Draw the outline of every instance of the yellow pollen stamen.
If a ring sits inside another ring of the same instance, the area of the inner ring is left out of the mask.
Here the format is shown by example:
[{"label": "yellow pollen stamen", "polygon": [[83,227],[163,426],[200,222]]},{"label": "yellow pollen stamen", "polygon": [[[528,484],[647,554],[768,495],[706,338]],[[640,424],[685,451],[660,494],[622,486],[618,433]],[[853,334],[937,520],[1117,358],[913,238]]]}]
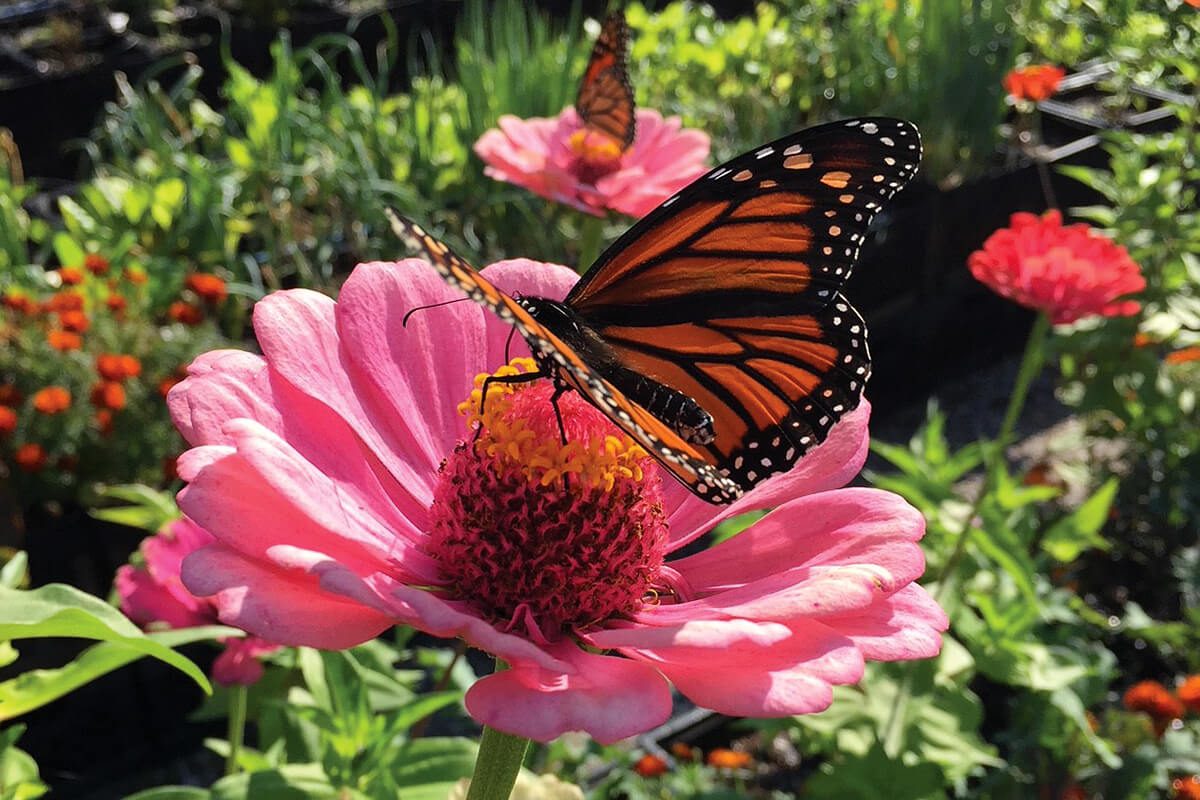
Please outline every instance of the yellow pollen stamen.
[{"label": "yellow pollen stamen", "polygon": [[596,436],[587,441],[569,439],[564,445],[557,431],[552,435],[539,434],[524,417],[512,415],[515,394],[527,388],[529,384],[511,384],[493,380],[488,386],[487,402],[483,402],[483,384],[490,377],[508,377],[537,371],[536,361],[529,358],[517,358],[491,375],[484,373],[476,376],[473,390],[467,400],[459,405],[458,411],[467,418],[467,428],[471,435],[482,429],[474,444],[479,453],[508,462],[520,468],[529,481],[547,487],[562,477],[569,476],[587,486],[611,490],[617,480],[642,481],[644,476],[641,464],[648,456],[645,450],[624,433]]},{"label": "yellow pollen stamen", "polygon": [[602,133],[584,128],[571,134],[568,139],[568,144],[574,153],[587,162],[598,163],[607,163],[619,160],[622,154],[622,150],[619,143]]}]

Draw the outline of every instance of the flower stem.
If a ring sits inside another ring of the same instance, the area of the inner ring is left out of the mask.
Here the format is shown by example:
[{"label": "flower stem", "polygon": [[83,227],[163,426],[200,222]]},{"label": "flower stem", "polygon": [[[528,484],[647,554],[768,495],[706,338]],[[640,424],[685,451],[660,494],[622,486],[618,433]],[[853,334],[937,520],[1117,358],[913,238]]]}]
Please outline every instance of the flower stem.
[{"label": "flower stem", "polygon": [[974,520],[992,489],[995,477],[1027,396],[1030,385],[1042,367],[1045,356],[1045,340],[1050,327],[1049,317],[1044,313],[1039,313],[1030,332],[1016,379],[1000,429],[995,439],[985,447],[985,467],[984,482],[957,534],[954,548],[943,567],[934,596],[935,601],[940,604],[951,582],[952,573],[964,552]]},{"label": "flower stem", "polygon": [[229,696],[228,738],[229,746],[229,753],[226,760],[225,775],[232,775],[239,771],[238,762],[243,743],[248,703],[248,687],[244,685],[235,685],[230,687]]},{"label": "flower stem", "polygon": [[579,259],[577,265],[576,270],[581,273],[593,264],[600,254],[603,241],[603,235],[606,219],[601,217],[594,217],[590,215],[586,215],[581,223]]},{"label": "flower stem", "polygon": [[510,796],[529,744],[528,739],[504,733],[489,727],[484,727],[477,760],[466,800],[507,800]]}]

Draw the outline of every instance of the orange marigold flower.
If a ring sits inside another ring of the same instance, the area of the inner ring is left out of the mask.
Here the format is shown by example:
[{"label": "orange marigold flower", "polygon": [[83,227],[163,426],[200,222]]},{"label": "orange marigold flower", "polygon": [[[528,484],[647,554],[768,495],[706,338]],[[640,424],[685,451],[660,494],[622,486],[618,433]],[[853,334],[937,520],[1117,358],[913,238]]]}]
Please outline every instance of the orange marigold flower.
[{"label": "orange marigold flower", "polygon": [[1168,353],[1163,360],[1168,364],[1175,365],[1192,362],[1200,360],[1200,347],[1193,346]]},{"label": "orange marigold flower", "polygon": [[210,274],[195,273],[188,276],[185,281],[185,286],[210,304],[217,304],[224,300],[228,294],[225,282],[218,276]]},{"label": "orange marigold flower", "polygon": [[126,354],[119,357],[125,377],[129,378],[138,377],[142,371],[142,366],[140,362],[136,357]]},{"label": "orange marigold flower", "polygon": [[106,408],[101,408],[96,411],[94,417],[101,435],[106,437],[112,433],[114,425],[114,412]]},{"label": "orange marigold flower", "polygon": [[69,266],[63,266],[58,270],[58,274],[61,280],[62,285],[70,286],[82,283],[84,279],[84,273],[79,267]]},{"label": "orange marigold flower", "polygon": [[108,260],[99,254],[90,253],[85,256],[84,263],[84,268],[88,271],[97,276],[105,275],[109,270],[110,266]]},{"label": "orange marigold flower", "polygon": [[4,383],[0,385],[0,405],[15,406],[19,405],[23,399],[23,395],[15,385]]},{"label": "orange marigold flower", "polygon": [[200,324],[203,321],[204,313],[202,308],[193,304],[182,301],[176,301],[171,304],[168,310],[168,316],[171,320],[192,326]]},{"label": "orange marigold flower", "polygon": [[47,459],[46,451],[39,445],[35,443],[28,443],[19,447],[14,455],[14,461],[21,470],[28,473],[36,473],[45,467]]},{"label": "orange marigold flower", "polygon": [[81,311],[63,311],[59,313],[59,323],[65,330],[77,333],[82,333],[87,331],[90,325],[90,321],[85,313]]},{"label": "orange marigold flower", "polygon": [[1133,342],[1133,346],[1136,348],[1143,348],[1151,346],[1156,342],[1148,335],[1142,332],[1139,332],[1134,335]]},{"label": "orange marigold flower", "polygon": [[1200,0],[1184,0],[1187,4],[1193,7],[1200,8]]},{"label": "orange marigold flower", "polygon": [[694,757],[693,750],[691,746],[684,742],[674,742],[670,748],[671,752],[678,760],[685,761],[692,761]]},{"label": "orange marigold flower", "polygon": [[1177,698],[1190,710],[1194,713],[1200,714],[1200,674],[1195,674],[1187,677],[1183,683],[1177,688],[1176,693]]},{"label": "orange marigold flower", "polygon": [[1036,102],[1047,99],[1055,94],[1065,73],[1063,69],[1046,64],[1011,70],[1005,77],[1003,83],[1009,95],[1016,99]]},{"label": "orange marigold flower", "polygon": [[17,423],[17,414],[14,409],[0,404],[0,436],[9,436],[15,431]]},{"label": "orange marigold flower", "polygon": [[1169,720],[1183,716],[1184,706],[1164,685],[1156,681],[1146,680],[1129,687],[1123,695],[1123,704],[1130,711],[1145,712],[1157,721]]},{"label": "orange marigold flower", "polygon": [[48,312],[81,311],[84,307],[84,298],[78,291],[67,289],[58,292],[51,296],[43,305],[43,309]]},{"label": "orange marigold flower", "polygon": [[142,367],[138,359],[131,355],[103,354],[97,358],[96,365],[98,374],[105,379],[111,381],[120,381],[127,378],[136,377],[141,374]]},{"label": "orange marigold flower", "polygon": [[148,276],[144,269],[139,266],[131,266],[124,269],[123,276],[128,282],[134,285],[142,285],[148,282]]},{"label": "orange marigold flower", "polygon": [[48,415],[54,415],[70,408],[71,396],[68,390],[60,386],[49,386],[38,391],[32,398],[32,404],[38,412]]},{"label": "orange marigold flower", "polygon": [[710,766],[729,769],[736,769],[749,767],[753,762],[753,758],[749,753],[719,748],[709,752],[705,762]]},{"label": "orange marigold flower", "polygon": [[112,381],[103,381],[93,386],[90,395],[90,402],[98,408],[119,411],[126,406],[126,397],[124,389],[119,383]]},{"label": "orange marigold flower", "polygon": [[62,352],[66,352],[80,349],[82,345],[82,339],[78,334],[60,330],[51,330],[47,332],[47,340],[51,347]]},{"label": "orange marigold flower", "polygon": [[178,368],[176,372],[160,380],[157,387],[158,393],[165,399],[172,388],[184,380],[187,376],[185,368]]},{"label": "orange marigold flower", "polygon": [[1191,775],[1193,776],[1177,778],[1173,780],[1171,786],[1174,796],[1178,800],[1200,800],[1200,775]]},{"label": "orange marigold flower", "polygon": [[668,766],[666,762],[660,758],[651,754],[645,754],[638,761],[634,767],[634,771],[642,777],[647,778],[657,777],[665,774],[668,770]]},{"label": "orange marigold flower", "polygon": [[127,307],[128,303],[125,297],[119,294],[111,294],[106,300],[106,305],[109,310],[115,313],[123,312]]},{"label": "orange marigold flower", "polygon": [[18,289],[10,288],[5,291],[0,301],[3,306],[19,313],[27,315],[36,313],[38,306],[37,302],[35,301],[24,292]]}]

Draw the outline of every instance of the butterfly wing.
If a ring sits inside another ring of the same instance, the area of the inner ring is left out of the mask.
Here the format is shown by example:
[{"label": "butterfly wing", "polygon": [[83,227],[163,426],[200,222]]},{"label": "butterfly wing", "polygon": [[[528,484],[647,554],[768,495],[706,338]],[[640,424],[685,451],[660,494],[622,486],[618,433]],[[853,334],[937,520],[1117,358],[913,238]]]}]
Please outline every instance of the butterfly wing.
[{"label": "butterfly wing", "polygon": [[577,96],[576,109],[586,126],[609,136],[625,150],[633,143],[636,132],[636,120],[633,88],[628,73],[628,46],[630,33],[623,14],[617,11],[607,17],[593,49]]},{"label": "butterfly wing", "polygon": [[918,129],[900,120],[871,117],[819,126],[785,137],[723,164],[664,202],[611,246],[566,297],[566,304],[609,345],[621,365],[688,395],[713,417],[715,437],[710,444],[696,446],[709,464],[744,489],[790,467],[808,450],[822,442],[835,422],[858,404],[870,367],[864,321],[839,292],[852,270],[872,217],[916,172],[921,155]]},{"label": "butterfly wing", "polygon": [[696,493],[716,502],[729,502],[741,494],[740,488],[707,462],[706,455],[684,440],[655,416],[633,401],[580,358],[573,348],[539,322],[514,299],[495,286],[463,259],[419,226],[387,209],[388,217],[397,236],[422,253],[447,282],[492,311],[504,322],[515,326],[540,362],[554,363],[557,370],[556,376],[580,392]]}]

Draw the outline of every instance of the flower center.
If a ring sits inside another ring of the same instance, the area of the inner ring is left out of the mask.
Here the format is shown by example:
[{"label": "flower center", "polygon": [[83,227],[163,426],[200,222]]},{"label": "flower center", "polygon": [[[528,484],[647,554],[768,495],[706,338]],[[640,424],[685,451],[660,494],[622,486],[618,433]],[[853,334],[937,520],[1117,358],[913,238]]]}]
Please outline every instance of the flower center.
[{"label": "flower center", "polygon": [[594,184],[601,178],[619,169],[623,152],[619,143],[606,134],[585,127],[571,134],[567,143],[576,157],[569,170],[583,183]]},{"label": "flower center", "polygon": [[[561,424],[550,401],[554,388],[551,382],[515,383],[489,382],[486,401],[482,395],[486,375],[479,375],[472,395],[459,407],[475,440],[459,444],[442,466],[431,512],[431,554],[439,560],[447,592],[505,630],[518,628],[540,642],[553,641],[570,631],[638,610],[658,579],[665,552],[667,531],[658,471],[646,452],[573,391],[557,398]],[[494,374],[498,378],[510,377],[537,371],[532,359],[517,359]]]}]

